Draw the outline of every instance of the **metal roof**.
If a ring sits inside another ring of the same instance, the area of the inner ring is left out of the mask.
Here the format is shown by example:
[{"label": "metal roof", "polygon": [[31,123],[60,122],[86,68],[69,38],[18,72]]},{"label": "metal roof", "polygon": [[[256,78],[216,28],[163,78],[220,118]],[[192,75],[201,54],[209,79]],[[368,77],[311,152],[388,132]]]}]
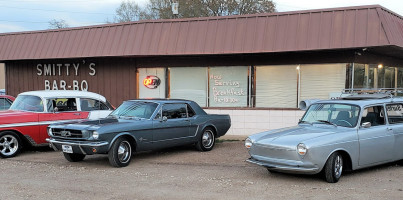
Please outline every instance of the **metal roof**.
[{"label": "metal roof", "polygon": [[369,47],[392,46],[403,49],[403,17],[379,5],[364,6],[314,10],[234,16],[164,20],[139,21],[133,22],[41,31],[0,34],[0,60],[43,59],[118,56],[154,56],[177,55],[203,55],[261,53],[324,50],[360,48]]}]

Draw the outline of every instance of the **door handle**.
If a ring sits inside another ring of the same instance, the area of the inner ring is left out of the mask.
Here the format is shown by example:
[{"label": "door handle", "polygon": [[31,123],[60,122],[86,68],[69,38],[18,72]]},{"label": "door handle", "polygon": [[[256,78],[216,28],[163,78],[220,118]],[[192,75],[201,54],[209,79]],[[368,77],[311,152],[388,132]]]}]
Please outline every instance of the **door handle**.
[{"label": "door handle", "polygon": [[387,130],[389,131],[393,130],[393,129],[388,127]]},{"label": "door handle", "polygon": [[74,113],[74,115],[77,115],[78,116],[82,114],[78,113]]}]

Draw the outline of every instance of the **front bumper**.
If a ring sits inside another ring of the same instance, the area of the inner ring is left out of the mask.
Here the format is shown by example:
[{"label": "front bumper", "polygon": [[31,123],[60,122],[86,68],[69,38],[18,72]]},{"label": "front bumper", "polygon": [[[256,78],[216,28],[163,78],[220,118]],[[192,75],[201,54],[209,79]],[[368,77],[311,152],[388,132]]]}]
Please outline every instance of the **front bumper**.
[{"label": "front bumper", "polygon": [[103,141],[99,141],[95,142],[91,141],[78,141],[66,140],[50,138],[46,138],[46,141],[50,143],[51,147],[56,151],[62,151],[62,145],[69,145],[72,147],[73,153],[83,154],[85,155],[100,154],[104,154],[108,152],[109,142]]},{"label": "front bumper", "polygon": [[256,164],[267,168],[274,171],[278,171],[282,172],[298,174],[316,174],[320,172],[320,168],[315,165],[310,163],[306,163],[299,161],[293,161],[277,159],[270,159],[266,158],[257,160],[258,159],[252,158],[245,160],[250,163]]}]

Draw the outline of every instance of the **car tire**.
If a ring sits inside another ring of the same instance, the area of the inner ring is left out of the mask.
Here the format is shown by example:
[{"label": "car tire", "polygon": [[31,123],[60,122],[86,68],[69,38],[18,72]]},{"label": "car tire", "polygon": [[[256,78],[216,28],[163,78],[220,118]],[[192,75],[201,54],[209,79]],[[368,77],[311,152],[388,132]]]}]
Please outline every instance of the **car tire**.
[{"label": "car tire", "polygon": [[198,141],[196,144],[196,148],[200,151],[208,151],[212,150],[215,144],[215,137],[214,132],[212,128],[205,128],[202,133],[198,140]]},{"label": "car tire", "polygon": [[0,133],[0,157],[5,158],[10,158],[16,156],[20,151],[22,147],[22,144],[21,139],[16,133],[9,131],[5,131]]},{"label": "car tire", "polygon": [[108,158],[111,165],[115,167],[124,167],[128,166],[131,160],[132,152],[132,147],[130,143],[127,139],[123,137],[119,137],[113,144],[109,152],[108,153]]},{"label": "car tire", "polygon": [[63,154],[66,159],[67,160],[71,162],[77,162],[82,161],[85,157],[87,155],[82,154],[72,153],[63,153]]},{"label": "car tire", "polygon": [[342,174],[343,168],[343,158],[341,154],[337,152],[335,152],[331,154],[331,155],[328,159],[325,165],[324,172],[325,180],[330,183],[334,183],[338,182]]}]

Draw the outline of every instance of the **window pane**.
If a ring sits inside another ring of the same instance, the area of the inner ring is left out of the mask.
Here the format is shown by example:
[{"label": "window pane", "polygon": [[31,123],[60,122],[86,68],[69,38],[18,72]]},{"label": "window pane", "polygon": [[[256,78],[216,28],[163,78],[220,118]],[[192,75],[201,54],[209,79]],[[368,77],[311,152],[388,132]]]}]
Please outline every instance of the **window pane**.
[{"label": "window pane", "polygon": [[[165,98],[165,68],[140,68],[138,69],[139,73],[139,78],[138,82],[139,88],[139,98]],[[151,81],[145,85],[144,82],[147,77]]]},{"label": "window pane", "polygon": [[367,82],[368,80],[366,75],[365,74],[365,66],[366,65],[362,64],[355,63],[354,66],[354,88],[367,88]]},{"label": "window pane", "polygon": [[187,104],[165,104],[164,106],[163,104],[162,115],[162,116],[166,116],[168,120],[169,119],[186,118],[187,118],[186,105]]},{"label": "window pane", "polygon": [[11,103],[7,100],[4,98],[0,98],[0,110],[4,110],[8,109],[11,105]]},{"label": "window pane", "polygon": [[170,98],[178,99],[182,99],[193,100],[201,106],[206,108],[207,92],[207,67],[177,67],[173,68],[170,68]]},{"label": "window pane", "polygon": [[76,100],[75,98],[56,98],[54,99],[48,99],[48,105],[47,103],[48,112],[54,112],[54,111],[58,112],[73,111],[77,111],[77,107]]},{"label": "window pane", "polygon": [[393,67],[381,67],[383,68],[378,68],[378,88],[395,88],[395,68]]},{"label": "window pane", "polygon": [[386,107],[388,119],[390,124],[401,123],[403,123],[403,105],[401,104],[393,104],[391,105],[387,105]]},{"label": "window pane", "polygon": [[81,106],[81,110],[84,111],[102,110],[109,110],[109,108],[103,103],[97,100],[91,99],[82,99],[80,100]]},{"label": "window pane", "polygon": [[13,103],[11,107],[9,108],[12,110],[21,110],[25,111],[42,112],[44,111],[44,106],[41,98],[36,96],[33,96],[19,95]]},{"label": "window pane", "polygon": [[297,72],[296,65],[285,65],[283,66],[266,66],[256,67],[256,107],[268,107],[291,108],[297,108],[297,82],[298,76]]},{"label": "window pane", "polygon": [[361,125],[366,122],[370,122],[372,127],[373,126],[384,125],[385,123],[385,115],[383,110],[383,106],[375,106],[373,107],[365,108],[363,112],[363,115],[361,121]]},{"label": "window pane", "polygon": [[209,107],[247,107],[248,87],[248,66],[237,66],[235,67],[211,67],[209,73]]},{"label": "window pane", "polygon": [[345,88],[346,72],[346,64],[319,64],[317,65],[301,65],[300,69],[301,77],[300,89],[301,87],[300,95],[300,100],[315,99],[329,99],[330,96],[335,93],[340,93]]}]

